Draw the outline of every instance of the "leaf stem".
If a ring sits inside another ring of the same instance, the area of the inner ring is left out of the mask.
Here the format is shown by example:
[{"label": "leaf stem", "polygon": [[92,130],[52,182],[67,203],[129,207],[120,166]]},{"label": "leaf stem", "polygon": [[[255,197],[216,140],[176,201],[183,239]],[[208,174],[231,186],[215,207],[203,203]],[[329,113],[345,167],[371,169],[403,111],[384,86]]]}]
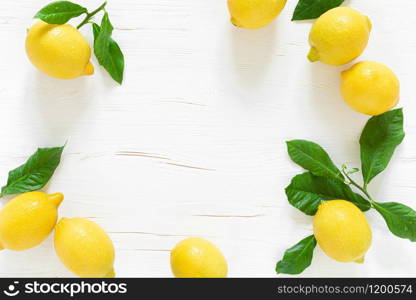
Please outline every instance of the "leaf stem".
[{"label": "leaf stem", "polygon": [[85,18],[77,27],[77,29],[79,29],[84,25],[88,23],[89,23],[90,19],[94,16],[99,12],[103,10],[104,10],[105,6],[107,5],[107,1],[105,1],[102,5],[95,10],[90,13],[87,13],[86,17]]},{"label": "leaf stem", "polygon": [[344,164],[342,167],[342,172],[346,177],[349,181],[349,183],[353,185],[365,194],[365,195],[371,203],[372,205],[374,202],[374,201],[371,196],[368,192],[367,190],[367,186],[362,187],[351,178],[346,170],[346,166]]}]

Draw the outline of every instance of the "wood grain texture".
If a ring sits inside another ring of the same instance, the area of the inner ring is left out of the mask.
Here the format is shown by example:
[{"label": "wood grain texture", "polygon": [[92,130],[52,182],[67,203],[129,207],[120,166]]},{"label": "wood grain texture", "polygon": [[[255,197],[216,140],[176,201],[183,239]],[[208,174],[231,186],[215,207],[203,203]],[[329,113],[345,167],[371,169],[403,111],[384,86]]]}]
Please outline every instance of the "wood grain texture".
[{"label": "wood grain texture", "polygon": [[[115,270],[118,276],[171,276],[168,251],[183,238],[191,236],[207,237],[221,248],[229,262],[229,276],[275,276],[275,264],[286,249],[312,232],[311,219],[288,205],[284,191],[291,178],[302,170],[289,161],[284,142],[289,139],[302,138],[318,142],[328,150],[337,166],[345,162],[352,167],[359,167],[358,137],[368,117],[354,112],[345,105],[339,95],[339,72],[347,67],[332,67],[306,61],[307,39],[311,22],[289,22],[297,1],[289,1],[282,14],[272,25],[257,31],[239,29],[230,24],[225,0],[112,0],[107,8],[115,28],[114,36],[125,53],[126,61],[125,83],[121,86],[116,85],[95,61],[96,75],[65,82],[41,75],[27,60],[24,49],[25,34],[35,12],[49,0],[2,0],[0,6],[0,78],[0,137],[0,182],[6,182],[7,171],[23,162],[39,146],[57,146],[69,141],[61,165],[47,188],[49,192],[62,192],[66,197],[59,211],[61,217],[89,217],[108,231],[115,244],[117,254]],[[399,201],[415,208],[416,182],[414,172],[416,168],[416,103],[414,99],[414,71],[416,67],[415,0],[352,0],[346,2],[371,17],[374,25],[369,46],[360,59],[376,60],[388,65],[398,74],[402,85],[400,106],[405,108],[407,135],[387,170],[372,182],[371,191],[379,201]],[[416,276],[415,245],[390,235],[381,217],[371,211],[368,215],[374,234],[374,241],[364,264],[343,264],[330,260],[317,248],[312,266],[301,276]],[[19,252],[2,251],[0,255],[0,276],[72,276],[56,258],[50,238],[32,251]],[[91,9],[99,5],[100,0],[80,1]],[[91,42],[91,30],[86,27],[81,29]]]}]

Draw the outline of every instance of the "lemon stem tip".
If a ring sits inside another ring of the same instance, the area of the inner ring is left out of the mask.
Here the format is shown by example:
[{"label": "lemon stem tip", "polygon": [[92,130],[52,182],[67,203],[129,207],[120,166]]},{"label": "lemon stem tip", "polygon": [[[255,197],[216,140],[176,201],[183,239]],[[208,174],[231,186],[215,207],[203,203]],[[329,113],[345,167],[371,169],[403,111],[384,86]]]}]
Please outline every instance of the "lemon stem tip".
[{"label": "lemon stem tip", "polygon": [[64,198],[64,195],[61,193],[56,193],[48,195],[48,199],[53,202],[56,206],[57,208],[60,205]]},{"label": "lemon stem tip", "polygon": [[240,23],[233,17],[231,17],[230,20],[233,25],[237,27],[242,27],[238,24]]},{"label": "lemon stem tip", "polygon": [[107,273],[104,277],[107,278],[114,278],[115,277],[115,273],[114,269],[111,269],[111,271]]},{"label": "lemon stem tip", "polygon": [[317,51],[315,47],[311,47],[311,48],[307,56],[307,57],[310,62],[314,62],[319,60],[319,56]]},{"label": "lemon stem tip", "polygon": [[364,261],[364,256],[354,261],[356,263],[362,264]]},{"label": "lemon stem tip", "polygon": [[90,75],[94,74],[94,67],[92,63],[90,62],[88,62],[84,70],[83,75]]}]

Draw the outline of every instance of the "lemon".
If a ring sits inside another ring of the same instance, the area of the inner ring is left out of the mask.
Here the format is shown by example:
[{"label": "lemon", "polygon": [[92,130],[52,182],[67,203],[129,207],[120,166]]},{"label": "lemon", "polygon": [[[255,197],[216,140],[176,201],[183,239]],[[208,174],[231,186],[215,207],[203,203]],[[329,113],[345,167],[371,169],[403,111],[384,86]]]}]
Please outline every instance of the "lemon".
[{"label": "lemon", "polygon": [[331,65],[342,65],[350,62],[362,54],[367,45],[372,26],[371,22],[368,17],[362,14],[358,11],[352,8],[346,7],[338,7],[330,10],[320,16],[312,27],[309,37],[309,41],[311,48],[307,58],[312,62],[319,61]]},{"label": "lemon", "polygon": [[370,227],[364,214],[352,203],[344,200],[332,200],[323,202],[319,207],[313,222],[314,235],[319,245],[328,256],[340,262],[363,262],[365,254],[371,245],[372,235]]},{"label": "lemon", "polygon": [[359,112],[370,115],[379,115],[391,109],[396,106],[399,100],[400,88],[399,80],[391,69],[384,65],[376,62],[368,61],[364,61],[354,65],[349,69],[343,72],[342,73],[341,93],[345,101],[350,107]]},{"label": "lemon", "polygon": [[25,250],[36,246],[46,239],[55,226],[57,219],[57,209],[62,201],[64,196],[59,193],[48,195],[42,192],[29,192],[20,195],[14,198],[7,203],[0,212],[0,249],[4,248],[17,251]]},{"label": "lemon", "polygon": [[26,42],[26,52],[32,64],[44,73],[50,76],[61,79],[71,79],[79,77],[83,75],[90,75],[94,73],[94,68],[90,61],[91,54],[91,50],[89,45],[79,31],[69,24],[59,25],[48,24],[42,21],[37,21],[28,31]]},{"label": "lemon", "polygon": [[62,218],[58,223],[55,230],[54,243],[56,253],[62,262],[67,268],[80,277],[115,277],[113,266],[115,255],[114,247],[111,240],[105,231],[95,223],[89,220],[81,218]]},{"label": "lemon", "polygon": [[212,243],[202,238],[188,238],[178,243],[171,252],[171,256],[170,258],[172,271],[175,277],[184,278],[222,278],[227,276],[227,263],[221,251]]},{"label": "lemon", "polygon": [[231,16],[231,22],[236,26],[248,29],[257,29],[265,26],[269,24],[277,17],[284,7],[286,3],[286,0],[228,0],[228,6]]}]

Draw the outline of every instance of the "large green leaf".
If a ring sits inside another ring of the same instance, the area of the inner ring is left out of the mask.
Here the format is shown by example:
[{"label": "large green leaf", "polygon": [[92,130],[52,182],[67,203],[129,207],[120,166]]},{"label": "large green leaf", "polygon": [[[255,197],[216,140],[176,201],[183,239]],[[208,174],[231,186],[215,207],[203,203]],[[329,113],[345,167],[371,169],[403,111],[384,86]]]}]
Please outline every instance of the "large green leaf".
[{"label": "large green leaf", "polygon": [[360,139],[362,171],[365,186],[376,176],[386,168],[396,148],[402,141],[405,135],[403,129],[403,113],[402,109],[397,109],[385,113],[381,115],[370,118],[365,126]]},{"label": "large green leaf", "polygon": [[124,70],[124,56],[118,44],[113,40],[111,36],[113,31],[113,27],[110,21],[107,13],[106,12],[99,27],[96,23],[93,24],[94,42],[94,52],[96,57],[98,61],[107,71],[114,80],[120,84],[121,84],[123,80]]},{"label": "large green leaf", "polygon": [[72,18],[80,16],[82,14],[87,13],[87,9],[77,4],[67,1],[57,1],[49,4],[42,8],[35,16],[35,18],[38,18],[47,23],[52,24],[64,24]]},{"label": "large green leaf", "polygon": [[315,247],[317,243],[314,235],[311,235],[301,241],[292,247],[286,250],[284,254],[283,259],[278,262],[276,266],[276,273],[293,274],[299,274],[303,272],[306,268],[310,266],[313,256],[313,252]]},{"label": "large green leaf", "polygon": [[287,142],[287,147],[290,158],[296,163],[316,176],[320,176],[334,179],[339,181],[344,182],[344,179],[342,174],[338,168],[334,164],[327,153],[322,147],[315,143],[309,141],[303,140],[293,140]]},{"label": "large green leaf", "polygon": [[313,19],[317,18],[327,11],[333,8],[340,6],[345,0],[299,0],[299,1],[296,7],[293,15],[292,20],[298,20]]},{"label": "large green leaf", "polygon": [[388,227],[391,232],[398,237],[408,239],[413,242],[416,242],[416,211],[409,207],[400,203],[392,202],[387,202],[383,203],[379,202],[374,202],[373,204],[376,210],[382,215],[385,220]]},{"label": "large green leaf", "polygon": [[26,162],[26,163],[9,172],[8,180],[6,186],[2,187],[1,193],[2,195],[11,194],[15,194],[38,190],[44,187],[50,179],[59,164],[64,147],[43,148],[39,148]]},{"label": "large green leaf", "polygon": [[322,201],[342,199],[353,203],[363,211],[367,211],[371,208],[371,204],[359,194],[353,192],[348,185],[339,181],[328,178],[315,176],[309,172],[295,176],[292,180],[289,186],[285,190],[289,203],[303,212],[308,215],[314,215]]}]

